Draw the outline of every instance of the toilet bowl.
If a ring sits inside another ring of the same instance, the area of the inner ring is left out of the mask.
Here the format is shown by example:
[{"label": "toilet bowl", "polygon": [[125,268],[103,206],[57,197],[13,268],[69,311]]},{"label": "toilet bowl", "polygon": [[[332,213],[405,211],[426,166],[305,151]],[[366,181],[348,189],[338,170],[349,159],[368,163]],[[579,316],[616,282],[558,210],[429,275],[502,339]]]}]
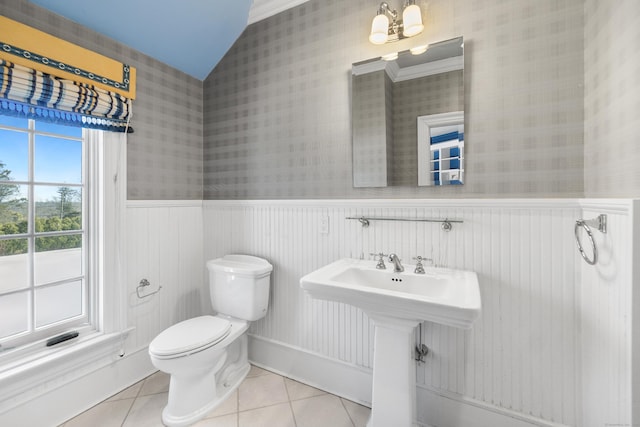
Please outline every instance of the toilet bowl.
[{"label": "toilet bowl", "polygon": [[229,255],[207,262],[212,306],[219,314],[201,316],[183,321],[170,327],[159,334],[148,346],[152,365],[171,376],[170,381],[168,403],[161,414],[164,424],[171,427],[186,426],[199,420],[225,400],[239,385],[250,370],[247,354],[247,332],[250,322],[265,316],[268,304],[271,265],[263,259],[245,255]]}]

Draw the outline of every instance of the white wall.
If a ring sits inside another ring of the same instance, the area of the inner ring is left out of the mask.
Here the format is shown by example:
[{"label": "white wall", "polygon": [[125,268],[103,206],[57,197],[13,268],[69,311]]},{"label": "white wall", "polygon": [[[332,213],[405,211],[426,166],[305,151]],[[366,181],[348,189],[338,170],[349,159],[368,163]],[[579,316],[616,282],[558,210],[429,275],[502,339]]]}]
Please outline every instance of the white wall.
[{"label": "white wall", "polygon": [[[420,421],[434,425],[465,426],[461,408],[475,408],[473,413],[496,414],[505,427],[515,419],[537,425],[566,425],[601,426],[605,423],[631,423],[630,258],[630,203],[626,201],[593,201],[583,215],[579,201],[574,199],[526,200],[296,201],[238,201],[204,202],[204,259],[235,252],[265,256],[274,266],[272,296],[268,316],[252,325],[253,343],[265,353],[251,355],[259,363],[276,365],[281,371],[289,369],[270,357],[268,349],[279,345],[309,361],[327,359],[341,362],[344,368],[367,369],[372,366],[372,327],[364,312],[346,305],[312,300],[299,289],[299,277],[340,257],[369,257],[369,252],[396,252],[405,261],[416,255],[424,255],[450,267],[473,270],[479,275],[484,313],[470,332],[424,323],[423,339],[432,351],[425,364],[418,367]],[[596,216],[599,211],[609,214],[610,230],[606,236],[596,236],[601,247],[601,263],[594,268],[581,261],[574,243],[574,223],[578,218]],[[447,234],[437,224],[410,222],[372,222],[368,229],[344,217],[360,215],[410,217],[446,217],[465,220]],[[322,217],[329,217],[330,234],[321,234],[319,228]],[[305,374],[297,362],[292,374],[303,380]],[[442,399],[453,403],[449,412],[443,409]],[[486,425],[497,425],[490,416]]]},{"label": "white wall", "polygon": [[[127,289],[128,303],[127,312],[128,324],[135,327],[127,343],[127,352],[133,352],[146,349],[151,340],[164,329],[182,320],[202,314],[204,310],[211,313],[210,305],[204,298],[205,294],[204,277],[205,268],[202,251],[202,201],[149,201],[137,202],[129,201],[127,205]],[[163,287],[156,295],[141,299],[137,297],[136,288],[143,277],[151,283],[148,289],[140,290],[146,294]]]},{"label": "white wall", "polygon": [[[373,330],[366,314],[348,305],[312,300],[301,291],[298,279],[309,271],[342,257],[368,257],[369,252],[395,251],[405,262],[415,255],[431,256],[439,264],[478,272],[484,312],[471,331],[463,331],[424,322],[422,339],[432,351],[417,371],[419,420],[426,425],[449,427],[579,426],[630,425],[638,367],[631,356],[638,353],[638,304],[633,305],[633,284],[640,280],[632,274],[633,260],[640,256],[632,231],[637,229],[637,202],[626,200],[529,199],[525,200],[435,200],[219,201],[196,202],[130,201],[127,205],[127,319],[132,331],[125,345],[125,358],[36,400],[42,408],[59,409],[59,396],[74,396],[75,405],[56,415],[61,421],[93,405],[127,383],[132,383],[153,371],[146,352],[148,344],[160,331],[181,320],[211,311],[206,280],[205,260],[231,253],[246,253],[264,257],[274,265],[269,315],[252,325],[251,358],[256,363],[361,402],[370,402]],[[600,264],[592,267],[583,262],[576,251],[573,232],[576,218],[593,218],[600,213],[607,213],[610,227],[606,235],[594,232],[600,252]],[[410,222],[372,222],[368,229],[345,217],[363,215],[393,217],[443,217],[463,219],[447,234],[437,224]],[[158,294],[140,301],[134,293],[141,278],[148,278],[152,289],[163,286]],[[13,410],[14,419],[23,419],[29,412],[29,405]],[[320,221],[329,217],[329,234],[320,234]],[[86,394],[86,383],[100,386]]]},{"label": "white wall", "polygon": [[[634,204],[628,203],[603,205],[601,201],[583,201],[584,217],[592,218],[601,213],[607,213],[608,229],[606,234],[595,232],[594,237],[599,250],[599,261],[594,267],[581,262],[580,305],[580,362],[582,366],[581,398],[583,407],[583,426],[632,425],[631,411],[632,407],[632,369],[635,355],[637,372],[638,352],[632,352],[632,344],[639,345],[632,337],[633,332],[638,333],[640,306],[633,304],[634,290],[639,285],[637,274],[633,277],[634,267],[634,233],[638,236],[637,218],[632,214]],[[638,400],[638,381],[635,385],[636,403]],[[584,237],[584,246],[590,245]],[[637,415],[633,419],[637,425],[638,421]]]}]

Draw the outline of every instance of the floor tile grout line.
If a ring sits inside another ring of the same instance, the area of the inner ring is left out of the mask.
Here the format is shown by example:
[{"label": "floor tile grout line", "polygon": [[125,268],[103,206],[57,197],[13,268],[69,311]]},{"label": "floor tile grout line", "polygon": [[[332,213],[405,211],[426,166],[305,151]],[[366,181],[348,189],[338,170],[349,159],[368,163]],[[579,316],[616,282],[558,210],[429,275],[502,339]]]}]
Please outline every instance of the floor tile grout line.
[{"label": "floor tile grout line", "polygon": [[[144,386],[151,377],[160,371],[159,370],[149,375],[142,380],[139,381],[133,384],[132,386],[138,383],[138,382],[142,382],[139,389],[138,390],[135,397],[132,402],[122,422],[121,427],[124,427],[133,407],[139,398],[141,393],[144,388]],[[152,395],[159,394],[164,392],[159,392],[161,393],[153,393],[149,395]]]},{"label": "floor tile grout line", "polygon": [[[157,371],[149,375],[142,380],[141,381],[142,383],[139,388],[134,399],[133,400],[131,405],[128,410],[126,415],[122,422],[121,427],[124,427],[133,407],[137,401],[140,396],[140,394],[144,388],[144,386],[151,376],[160,371]],[[137,384],[136,382],[134,385]]]},{"label": "floor tile grout line", "polygon": [[354,427],[355,427],[356,424],[350,412],[346,406],[345,407],[344,399],[340,397],[339,398],[340,402],[348,417]]},{"label": "floor tile grout line", "polygon": [[292,402],[293,401],[289,400],[289,406],[292,416],[294,422],[294,426],[298,427],[296,426],[298,425],[295,413],[293,409]]},{"label": "floor tile grout line", "polygon": [[293,408],[291,395],[289,391],[289,388],[287,384],[286,377],[282,376],[281,375],[284,385],[285,389],[288,399],[289,408],[294,422],[294,427],[297,427],[298,423]]},{"label": "floor tile grout line", "polygon": [[288,402],[289,401],[280,401],[282,402],[277,402],[262,406],[255,407],[241,410],[239,409],[238,408],[237,413],[242,413],[249,412],[255,410],[267,408],[275,406],[284,404]]},{"label": "floor tile grout line", "polygon": [[[150,375],[149,375],[142,380],[137,382],[142,382],[142,383],[136,394],[135,398],[137,399],[142,391],[144,387],[144,385],[151,376],[155,374],[155,372]],[[134,385],[137,384],[136,382]],[[157,370],[156,372],[158,372]]]},{"label": "floor tile grout line", "polygon": [[240,390],[240,386],[239,384],[236,390],[237,392],[235,393],[236,397],[236,413],[235,411],[236,417],[236,427],[240,427],[240,417],[239,413],[240,405],[240,395],[239,388]]},{"label": "floor tile grout line", "polygon": [[[287,389],[288,402],[293,402],[297,402],[316,398],[330,396],[334,396],[341,400],[342,398],[336,395],[327,392],[323,392],[323,394],[309,396],[293,399],[290,397]],[[286,401],[277,402],[268,404],[263,406],[254,407],[245,409],[239,409],[239,401],[238,406],[237,413],[242,413],[251,411],[259,409],[262,409],[274,406],[284,404],[282,403],[287,403]],[[213,417],[216,418],[218,417]]]},{"label": "floor tile grout line", "polygon": [[131,411],[134,405],[137,400],[137,397],[133,398],[131,404],[129,407],[125,416],[122,421],[121,426],[122,427],[124,426]]}]

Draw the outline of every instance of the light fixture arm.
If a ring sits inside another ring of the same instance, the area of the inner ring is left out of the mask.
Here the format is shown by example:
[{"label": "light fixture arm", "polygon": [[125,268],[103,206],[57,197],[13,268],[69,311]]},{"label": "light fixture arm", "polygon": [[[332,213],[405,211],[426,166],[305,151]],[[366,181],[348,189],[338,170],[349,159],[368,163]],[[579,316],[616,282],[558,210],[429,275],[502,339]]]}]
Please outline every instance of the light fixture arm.
[{"label": "light fixture arm", "polygon": [[378,10],[378,15],[384,14],[388,14],[393,20],[395,22],[398,16],[398,14],[396,10],[390,8],[387,2],[382,2],[379,7]]}]

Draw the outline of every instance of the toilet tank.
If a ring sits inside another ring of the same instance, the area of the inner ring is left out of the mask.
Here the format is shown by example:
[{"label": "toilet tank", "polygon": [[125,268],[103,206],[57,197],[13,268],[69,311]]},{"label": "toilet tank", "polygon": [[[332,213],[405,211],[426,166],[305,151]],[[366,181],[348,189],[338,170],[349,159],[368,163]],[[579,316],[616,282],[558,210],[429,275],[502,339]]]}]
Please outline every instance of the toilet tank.
[{"label": "toilet tank", "polygon": [[209,273],[209,284],[212,307],[216,312],[237,318],[252,321],[262,318],[266,315],[269,298],[270,275],[273,268],[271,264],[262,258],[246,255],[227,255],[223,257],[208,261],[207,266]]}]

